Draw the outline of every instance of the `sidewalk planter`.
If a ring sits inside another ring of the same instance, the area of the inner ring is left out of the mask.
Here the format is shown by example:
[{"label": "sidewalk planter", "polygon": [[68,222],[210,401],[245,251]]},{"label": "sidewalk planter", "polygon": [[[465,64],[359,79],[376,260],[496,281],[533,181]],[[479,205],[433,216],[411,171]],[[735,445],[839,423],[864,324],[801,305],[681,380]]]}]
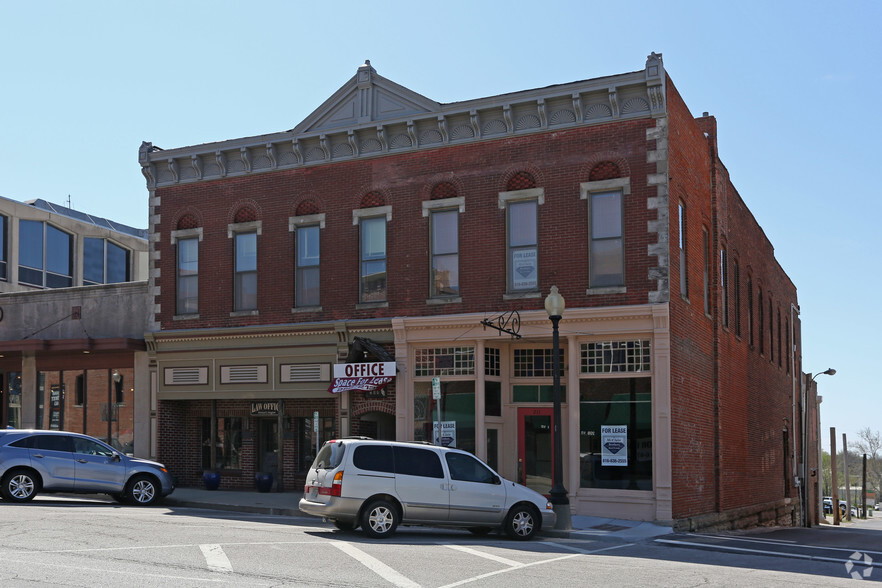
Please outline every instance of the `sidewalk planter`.
[{"label": "sidewalk planter", "polygon": [[259,492],[265,493],[270,491],[273,483],[273,478],[272,474],[260,472],[255,475],[255,480],[256,486]]},{"label": "sidewalk planter", "polygon": [[221,479],[221,474],[218,472],[207,471],[203,473],[203,482],[206,490],[217,490],[219,487]]}]

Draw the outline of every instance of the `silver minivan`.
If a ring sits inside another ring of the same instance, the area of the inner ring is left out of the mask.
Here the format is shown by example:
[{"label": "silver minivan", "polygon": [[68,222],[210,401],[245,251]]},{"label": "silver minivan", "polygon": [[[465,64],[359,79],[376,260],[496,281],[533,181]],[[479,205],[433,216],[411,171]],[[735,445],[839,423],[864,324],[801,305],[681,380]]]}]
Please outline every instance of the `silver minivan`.
[{"label": "silver minivan", "polygon": [[501,477],[473,455],[461,450],[418,443],[378,441],[361,438],[345,438],[326,442],[317,455],[307,474],[304,491],[298,507],[305,513],[330,519],[339,529],[352,530],[360,526],[369,537],[382,538],[392,535],[399,524],[464,527],[476,534],[485,534],[501,528],[513,539],[529,540],[543,527],[554,527],[555,517],[551,503],[541,494]]}]

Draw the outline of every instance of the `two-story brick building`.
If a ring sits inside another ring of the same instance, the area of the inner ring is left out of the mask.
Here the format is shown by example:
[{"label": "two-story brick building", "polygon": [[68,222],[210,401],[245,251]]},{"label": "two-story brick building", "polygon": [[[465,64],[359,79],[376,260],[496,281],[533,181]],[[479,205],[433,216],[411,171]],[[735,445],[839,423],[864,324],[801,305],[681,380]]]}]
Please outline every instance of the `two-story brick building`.
[{"label": "two-story brick building", "polygon": [[[433,421],[440,420],[445,441],[473,452],[506,475],[547,493],[551,475],[551,324],[542,303],[555,284],[567,302],[560,325],[563,354],[563,475],[574,512],[702,526],[720,521],[790,520],[796,506],[797,408],[800,356],[796,289],[775,259],[773,248],[733,186],[718,155],[715,118],[692,116],[663,67],[661,56],[653,53],[639,71],[447,104],[436,102],[380,76],[369,62],[321,106],[291,131],[174,149],[142,144],[139,160],[150,191],[152,332],[147,335],[158,405],[160,456],[185,484],[197,484],[203,469],[220,469],[227,487],[252,487],[255,471],[275,471],[285,489],[296,490],[318,441],[350,433],[405,440],[432,440]],[[396,381],[382,390],[329,393],[334,365],[348,361],[395,361]],[[504,322],[518,338],[486,326]],[[432,378],[440,378],[441,399],[434,400]]]}]

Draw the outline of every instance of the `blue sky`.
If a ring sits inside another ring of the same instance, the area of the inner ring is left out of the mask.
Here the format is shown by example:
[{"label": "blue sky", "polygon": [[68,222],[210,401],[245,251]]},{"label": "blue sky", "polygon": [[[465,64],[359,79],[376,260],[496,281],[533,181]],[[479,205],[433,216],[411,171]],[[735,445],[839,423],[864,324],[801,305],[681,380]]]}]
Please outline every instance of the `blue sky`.
[{"label": "blue sky", "polygon": [[880,313],[875,298],[881,287],[877,249],[868,238],[879,231],[874,211],[879,200],[878,164],[882,90],[882,3],[870,1],[669,2],[522,1],[488,2],[449,0],[443,3],[338,1],[333,3],[197,1],[111,2],[0,2],[0,50],[4,56],[0,102],[0,195],[18,200],[41,198],[88,212],[141,228],[147,227],[147,191],[136,157],[141,140],[168,148],[287,130],[305,118],[370,59],[379,74],[439,102],[457,101],[642,69],[650,51],[663,53],[666,69],[696,117],[706,111],[718,118],[719,152],[738,190],[773,244],[779,261],[798,288],[803,326],[803,370],[816,373],[834,366],[835,377],[819,376],[824,446],[828,446],[831,425],[854,441],[860,428],[882,429],[873,356]]}]

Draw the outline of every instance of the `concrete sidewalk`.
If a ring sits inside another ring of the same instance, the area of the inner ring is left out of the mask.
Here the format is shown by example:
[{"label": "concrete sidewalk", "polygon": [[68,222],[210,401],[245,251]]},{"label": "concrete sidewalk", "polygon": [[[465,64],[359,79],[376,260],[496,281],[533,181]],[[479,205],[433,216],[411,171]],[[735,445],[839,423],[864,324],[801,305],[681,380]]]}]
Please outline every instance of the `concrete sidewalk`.
[{"label": "concrete sidewalk", "polygon": [[[303,492],[275,492],[263,493],[255,491],[217,490],[211,491],[199,488],[176,488],[172,494],[164,499],[163,505],[170,506],[211,509],[227,511],[308,518],[315,519],[299,511],[298,504]],[[543,529],[542,534],[547,536],[569,538],[613,538],[625,541],[638,541],[672,533],[672,528],[646,522],[614,519],[597,517],[572,516],[572,530],[562,531],[551,529]]]}]

